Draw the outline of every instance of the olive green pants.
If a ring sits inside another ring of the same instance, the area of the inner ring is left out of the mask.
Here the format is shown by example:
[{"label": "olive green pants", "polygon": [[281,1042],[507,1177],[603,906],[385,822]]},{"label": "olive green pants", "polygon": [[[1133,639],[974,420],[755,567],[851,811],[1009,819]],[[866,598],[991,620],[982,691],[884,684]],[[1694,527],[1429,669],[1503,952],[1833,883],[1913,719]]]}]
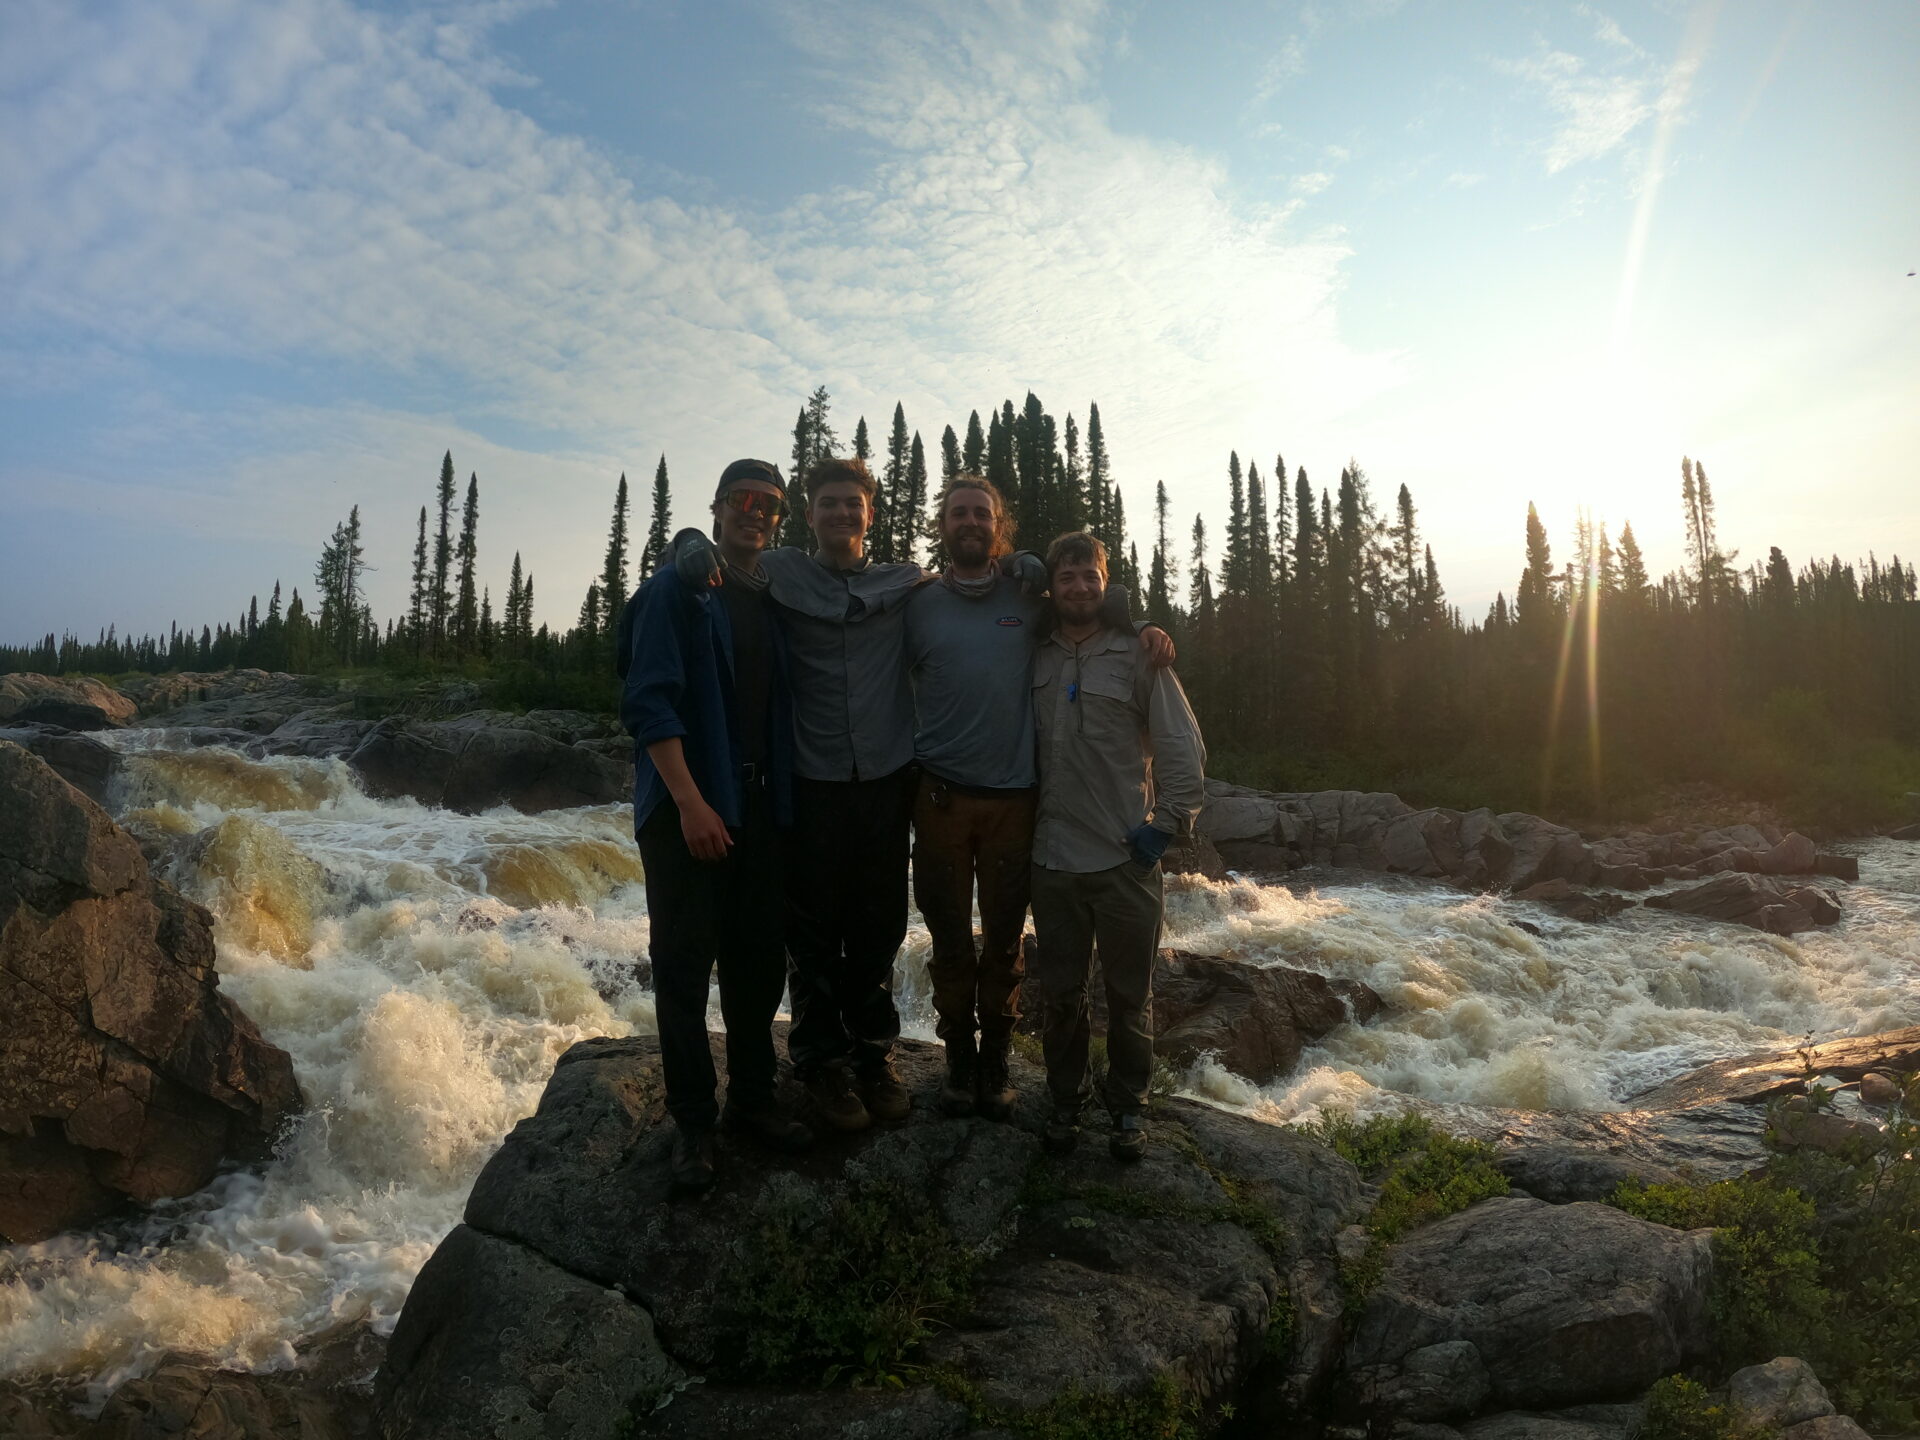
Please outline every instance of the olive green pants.
[{"label": "olive green pants", "polygon": [[1043,1044],[1049,1087],[1056,1109],[1078,1113],[1092,1096],[1090,992],[1091,962],[1097,949],[1106,994],[1108,1068],[1101,1097],[1112,1115],[1141,1112],[1148,1103],[1153,1071],[1151,987],[1164,916],[1163,874],[1158,863],[1148,870],[1128,861],[1107,871],[1080,874],[1032,867],[1031,906],[1038,945],[1034,971],[1043,1004]]}]

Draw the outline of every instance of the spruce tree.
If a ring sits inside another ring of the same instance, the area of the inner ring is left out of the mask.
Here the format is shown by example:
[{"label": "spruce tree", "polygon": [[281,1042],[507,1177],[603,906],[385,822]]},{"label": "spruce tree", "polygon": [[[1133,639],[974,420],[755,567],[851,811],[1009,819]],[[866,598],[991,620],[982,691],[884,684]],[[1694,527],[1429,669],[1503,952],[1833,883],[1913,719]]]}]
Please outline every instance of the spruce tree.
[{"label": "spruce tree", "polygon": [[476,473],[471,475],[463,510],[462,526],[457,555],[459,566],[456,623],[456,652],[462,656],[472,654],[477,647],[478,615],[478,600],[476,584],[478,494]]},{"label": "spruce tree", "polygon": [[986,435],[982,427],[978,411],[974,410],[970,415],[962,456],[963,467],[966,473],[984,474],[988,445]]},{"label": "spruce tree", "polygon": [[1623,525],[1618,544],[1620,597],[1628,606],[1639,607],[1646,605],[1650,601],[1651,586],[1643,555],[1635,537],[1630,522]]},{"label": "spruce tree", "polygon": [[651,517],[639,566],[639,578],[643,580],[652,574],[671,540],[671,500],[666,460],[663,453],[659,459],[654,480],[651,499]]},{"label": "spruce tree", "polygon": [[449,450],[444,457],[437,491],[438,525],[433,564],[434,579],[430,607],[431,649],[436,658],[445,655],[453,606],[452,577],[453,549],[451,518],[456,483]]},{"label": "spruce tree", "polygon": [[917,558],[919,540],[924,537],[930,538],[936,529],[926,516],[929,482],[925,449],[919,431],[914,431],[909,452],[905,503],[899,521],[896,557],[901,562],[914,562]]},{"label": "spruce tree", "polygon": [[944,429],[941,440],[942,466],[943,484],[949,482],[961,472],[963,464],[958,440],[950,423]]},{"label": "spruce tree", "polygon": [[874,559],[883,563],[904,559],[913,545],[908,472],[910,441],[902,404],[896,402],[887,444],[887,453],[869,548]]},{"label": "spruce tree", "polygon": [[1086,512],[1087,528],[1112,547],[1108,532],[1111,528],[1113,498],[1109,459],[1098,404],[1091,402],[1085,435],[1087,448],[1086,494]]},{"label": "spruce tree", "polygon": [[1222,597],[1238,598],[1248,594],[1248,558],[1247,554],[1248,522],[1243,475],[1237,450],[1230,453],[1228,470],[1229,486],[1229,509],[1220,579]]},{"label": "spruce tree", "polygon": [[1016,527],[1019,520],[1018,497],[1013,455],[1013,439],[1011,433],[1011,405],[1008,401],[1004,412],[992,411],[986,441],[985,477],[993,483],[1016,513]]},{"label": "spruce tree", "polygon": [[486,659],[491,659],[495,649],[495,625],[490,599],[490,589],[483,589],[480,612],[479,641],[480,652]]},{"label": "spruce tree", "polygon": [[1147,617],[1164,629],[1171,630],[1173,623],[1173,601],[1171,596],[1168,527],[1169,500],[1164,480],[1157,482],[1155,502],[1155,538],[1146,603]]},{"label": "spruce tree", "polygon": [[854,436],[853,451],[855,458],[865,461],[871,459],[872,451],[868,427],[863,414],[858,419]]},{"label": "spruce tree", "polygon": [[617,486],[614,507],[600,585],[608,613],[617,616],[630,594],[627,563],[629,495],[627,479],[622,471]]},{"label": "spruce tree", "polygon": [[[1513,617],[1516,624],[1537,628],[1546,624],[1555,609],[1552,592],[1553,580],[1550,545],[1545,528],[1538,516],[1536,507],[1530,502],[1528,507],[1525,538],[1526,565],[1519,582],[1513,607]],[[1623,534],[1623,548],[1630,534],[1630,530]]]},{"label": "spruce tree", "polygon": [[1254,462],[1249,461],[1247,468],[1247,516],[1248,590],[1264,617],[1264,607],[1271,598],[1273,589],[1272,539],[1268,526],[1268,514],[1264,485]]},{"label": "spruce tree", "polygon": [[422,506],[419,513],[417,538],[415,546],[407,626],[409,638],[416,658],[422,654],[425,646],[428,612],[427,569],[428,565],[427,514],[426,507]]},{"label": "spruce tree", "polygon": [[502,648],[510,657],[519,658],[519,645],[525,613],[524,584],[520,551],[516,551],[512,563],[503,623]]}]

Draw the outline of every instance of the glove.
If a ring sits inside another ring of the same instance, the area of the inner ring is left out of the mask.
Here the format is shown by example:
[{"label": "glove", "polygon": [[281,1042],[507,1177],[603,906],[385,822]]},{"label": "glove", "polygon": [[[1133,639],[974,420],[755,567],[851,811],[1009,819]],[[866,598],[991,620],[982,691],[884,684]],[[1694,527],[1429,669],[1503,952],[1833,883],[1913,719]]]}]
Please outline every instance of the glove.
[{"label": "glove", "polygon": [[1173,838],[1170,834],[1149,824],[1143,824],[1130,831],[1126,838],[1134,861],[1147,870],[1160,861]]},{"label": "glove", "polygon": [[1050,586],[1050,579],[1041,556],[1029,551],[1019,551],[1002,559],[1002,572],[1018,581],[1024,594],[1030,598],[1037,598],[1046,594]]},{"label": "glove", "polygon": [[689,528],[678,533],[670,545],[673,564],[683,584],[697,592],[718,586],[721,582],[720,556],[712,541],[701,531]]},{"label": "glove", "polygon": [[1132,632],[1133,626],[1130,611],[1130,594],[1127,586],[1110,584],[1105,589],[1098,614],[1101,625],[1124,632]]}]

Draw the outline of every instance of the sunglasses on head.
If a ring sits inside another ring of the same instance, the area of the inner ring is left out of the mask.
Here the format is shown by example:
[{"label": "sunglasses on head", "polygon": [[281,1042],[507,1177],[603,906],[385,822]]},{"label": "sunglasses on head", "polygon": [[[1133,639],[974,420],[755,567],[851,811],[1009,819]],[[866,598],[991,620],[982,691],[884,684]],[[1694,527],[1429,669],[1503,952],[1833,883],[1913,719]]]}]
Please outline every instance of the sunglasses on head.
[{"label": "sunglasses on head", "polygon": [[739,489],[727,492],[718,503],[744,514],[751,514],[770,521],[779,519],[785,512],[785,505],[779,496],[759,491]]}]

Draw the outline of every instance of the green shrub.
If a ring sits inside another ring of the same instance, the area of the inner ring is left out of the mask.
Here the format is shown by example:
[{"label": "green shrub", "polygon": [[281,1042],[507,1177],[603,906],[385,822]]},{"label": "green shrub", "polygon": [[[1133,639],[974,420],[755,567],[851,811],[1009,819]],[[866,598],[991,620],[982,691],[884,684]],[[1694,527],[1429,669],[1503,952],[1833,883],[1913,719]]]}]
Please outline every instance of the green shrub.
[{"label": "green shrub", "polygon": [[814,1381],[827,1386],[846,1376],[856,1383],[902,1384],[901,1371],[941,1318],[966,1296],[975,1262],[930,1209],[885,1186],[857,1184],[829,1201],[798,1187],[769,1186],[758,1203],[752,1228],[742,1236],[719,1282],[730,1322],[738,1333],[737,1357],[723,1367],[734,1379]]},{"label": "green shrub", "polygon": [[1728,1408],[1714,1401],[1705,1386],[1683,1376],[1672,1376],[1657,1382],[1648,1393],[1645,1414],[1637,1434],[1639,1440],[1763,1440],[1775,1432],[1765,1429],[1744,1427],[1738,1424]]},{"label": "green shrub", "polygon": [[1171,1374],[1162,1371],[1140,1395],[1124,1396],[1089,1393],[1073,1382],[1040,1409],[1018,1414],[987,1405],[977,1385],[952,1374],[935,1377],[943,1393],[967,1406],[975,1428],[1000,1430],[1032,1440],[1198,1440],[1199,1406]]},{"label": "green shrub", "polygon": [[1342,1280],[1350,1298],[1359,1300],[1378,1282],[1388,1246],[1407,1232],[1463,1209],[1483,1199],[1507,1194],[1510,1186],[1496,1166],[1497,1153],[1491,1145],[1449,1135],[1418,1115],[1377,1116],[1360,1123],[1348,1112],[1330,1111],[1304,1130],[1355,1165],[1364,1177],[1379,1185],[1379,1195],[1365,1223],[1371,1239],[1365,1254],[1342,1265]]}]

